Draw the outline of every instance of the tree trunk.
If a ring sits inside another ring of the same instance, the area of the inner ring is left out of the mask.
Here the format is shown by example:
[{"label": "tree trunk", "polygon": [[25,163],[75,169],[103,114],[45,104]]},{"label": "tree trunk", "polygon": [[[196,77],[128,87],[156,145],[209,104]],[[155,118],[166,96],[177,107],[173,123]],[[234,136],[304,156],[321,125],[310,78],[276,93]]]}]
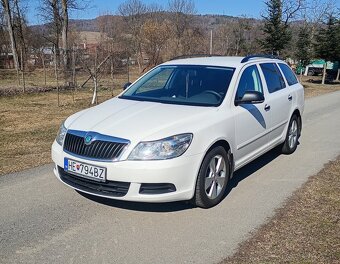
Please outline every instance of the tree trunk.
[{"label": "tree trunk", "polygon": [[45,88],[47,84],[46,83],[46,78],[47,80],[46,75],[45,59],[44,53],[42,50],[41,53],[41,57],[42,63],[44,74],[44,82]]},{"label": "tree trunk", "polygon": [[21,11],[19,7],[18,0],[15,0],[14,2],[16,10],[16,14],[17,18],[19,21],[18,27],[19,33],[19,37],[21,41],[21,45],[24,50],[24,54],[23,52],[24,55],[26,50],[26,45],[23,31],[22,22],[23,24],[21,13]]},{"label": "tree trunk", "polygon": [[72,77],[73,93],[73,102],[75,102],[75,93],[77,84],[76,83],[76,60],[75,51],[75,47],[73,44],[72,51]]},{"label": "tree trunk", "polygon": [[19,84],[20,84],[19,73],[19,62],[18,57],[16,40],[13,27],[13,24],[11,11],[9,3],[9,0],[1,0],[4,11],[5,14],[4,14],[7,21],[7,26],[10,39],[11,43],[12,54],[13,54],[14,65],[17,72],[17,76]]},{"label": "tree trunk", "polygon": [[55,75],[57,87],[57,95],[58,107],[60,106],[60,102],[59,89],[58,71],[58,70],[57,66],[58,68],[57,55],[56,50],[57,50],[55,46],[54,48],[54,61],[55,71]]},{"label": "tree trunk", "polygon": [[66,74],[69,69],[68,50],[68,8],[68,4],[67,0],[63,0],[61,1],[62,5],[62,27],[61,31],[62,43],[62,52],[64,68]]},{"label": "tree trunk", "polygon": [[113,56],[111,56],[110,63],[111,61],[110,66],[110,70],[112,82],[112,98],[114,95],[114,79],[115,81],[114,76],[114,65]]},{"label": "tree trunk", "polygon": [[72,53],[72,82],[74,87],[76,88],[76,60],[75,47],[73,44]]},{"label": "tree trunk", "polygon": [[97,102],[97,87],[98,85],[97,78],[96,76],[92,76],[93,81],[94,85],[94,90],[91,104],[94,105],[92,104],[97,104],[98,100]]},{"label": "tree trunk", "polygon": [[324,86],[325,82],[326,76],[327,65],[327,61],[324,65],[323,72],[322,83]]},{"label": "tree trunk", "polygon": [[57,67],[58,65],[59,67],[60,55],[59,43],[60,33],[60,19],[57,0],[49,0],[51,1],[50,4],[53,11],[53,19],[54,27],[55,33],[54,31],[55,37],[55,51],[57,59],[56,60],[58,63]]},{"label": "tree trunk", "polygon": [[24,65],[23,52],[23,48],[21,48],[21,69],[22,75],[23,89],[23,93],[25,93],[25,87],[26,89],[25,84],[25,69]]},{"label": "tree trunk", "polygon": [[97,58],[98,60],[97,48],[95,48],[95,60],[94,71],[92,75],[92,77],[94,84],[94,88],[92,101],[91,103],[92,105],[96,103],[96,104],[98,103],[97,98],[97,92],[98,84],[97,75],[98,71],[97,66]]},{"label": "tree trunk", "polygon": [[339,81],[340,73],[340,67],[337,72],[336,82],[337,81]]}]

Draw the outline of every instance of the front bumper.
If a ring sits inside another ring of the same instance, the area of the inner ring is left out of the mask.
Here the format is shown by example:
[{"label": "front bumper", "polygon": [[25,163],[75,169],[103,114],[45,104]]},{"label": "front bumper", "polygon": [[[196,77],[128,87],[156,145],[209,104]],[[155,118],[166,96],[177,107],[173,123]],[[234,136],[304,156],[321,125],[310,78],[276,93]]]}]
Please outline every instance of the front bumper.
[{"label": "front bumper", "polygon": [[[174,159],[155,161],[129,161],[129,160],[114,162],[107,162],[91,161],[70,155],[64,152],[62,148],[58,143],[54,142],[52,146],[52,158],[55,164],[54,172],[57,178],[65,184],[77,190],[94,195],[109,198],[129,201],[148,202],[168,202],[184,200],[188,200],[193,197],[198,173],[201,163],[202,155],[186,156],[184,155]],[[123,183],[128,186],[127,192],[116,196],[108,195],[104,192],[96,191],[83,187],[85,185],[78,185],[72,184],[64,179],[62,169],[64,165],[64,159],[65,157],[82,162],[91,164],[107,168],[107,180],[109,184]],[[163,193],[150,193],[146,194],[141,191],[141,187],[147,184],[167,184],[176,186],[174,191]]]}]

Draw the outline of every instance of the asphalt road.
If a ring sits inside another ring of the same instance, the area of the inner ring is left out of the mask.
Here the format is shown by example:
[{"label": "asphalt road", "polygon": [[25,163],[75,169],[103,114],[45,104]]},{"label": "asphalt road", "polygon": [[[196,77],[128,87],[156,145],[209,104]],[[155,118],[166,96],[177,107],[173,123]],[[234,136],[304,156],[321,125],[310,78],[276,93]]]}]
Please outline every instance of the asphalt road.
[{"label": "asphalt road", "polygon": [[208,210],[193,208],[184,203],[158,204],[146,204],[119,202],[110,200],[98,199],[82,195],[66,187],[55,178],[52,172],[52,164],[18,173],[0,177],[0,263],[216,263],[234,252],[239,242],[247,239],[252,231],[265,222],[284,201],[312,175],[321,169],[323,164],[340,154],[340,91],[308,100],[306,104],[303,133],[297,152],[290,156],[279,155],[272,151],[238,171],[227,196],[220,205]]}]

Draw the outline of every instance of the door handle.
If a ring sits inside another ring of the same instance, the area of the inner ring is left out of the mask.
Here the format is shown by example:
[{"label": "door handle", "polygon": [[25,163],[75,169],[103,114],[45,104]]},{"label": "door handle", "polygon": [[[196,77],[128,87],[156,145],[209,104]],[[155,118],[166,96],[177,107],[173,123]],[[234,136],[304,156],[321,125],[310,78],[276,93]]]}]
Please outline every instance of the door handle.
[{"label": "door handle", "polygon": [[289,95],[288,98],[289,101],[291,101],[293,97],[291,96],[293,95]]},{"label": "door handle", "polygon": [[264,108],[265,111],[269,111],[271,107],[269,106],[271,105],[266,104]]}]

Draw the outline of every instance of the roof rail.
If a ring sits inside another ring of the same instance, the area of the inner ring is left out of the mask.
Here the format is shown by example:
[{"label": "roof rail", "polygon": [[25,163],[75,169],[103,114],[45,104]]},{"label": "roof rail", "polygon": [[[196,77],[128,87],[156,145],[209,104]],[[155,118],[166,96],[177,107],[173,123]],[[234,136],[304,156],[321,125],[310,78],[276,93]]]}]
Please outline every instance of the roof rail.
[{"label": "roof rail", "polygon": [[212,54],[191,54],[189,55],[182,55],[171,58],[170,61],[172,60],[181,59],[191,58],[200,57],[211,57],[218,56],[222,56],[224,55]]},{"label": "roof rail", "polygon": [[274,55],[256,54],[258,55],[251,55],[244,57],[241,61],[241,63],[243,63],[247,62],[252,59],[255,58],[261,58],[265,59],[263,58],[277,59],[281,60],[283,59],[279,57]]}]

